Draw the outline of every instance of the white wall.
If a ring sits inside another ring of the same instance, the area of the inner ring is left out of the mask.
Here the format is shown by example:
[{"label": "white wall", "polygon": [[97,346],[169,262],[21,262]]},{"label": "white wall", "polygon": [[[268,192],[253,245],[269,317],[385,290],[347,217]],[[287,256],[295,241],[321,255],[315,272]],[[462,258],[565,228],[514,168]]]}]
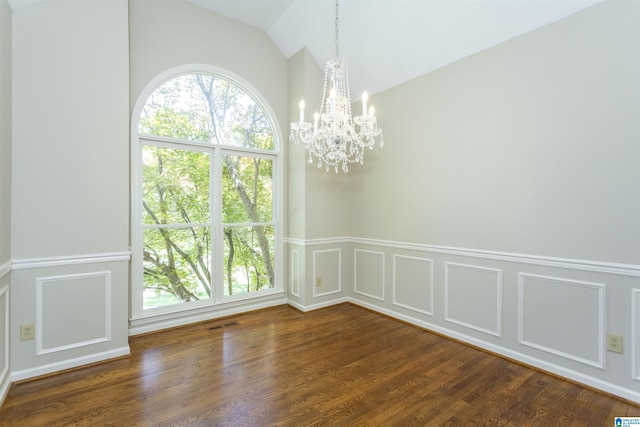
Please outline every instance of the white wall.
[{"label": "white wall", "polygon": [[9,287],[11,260],[10,244],[11,240],[11,105],[11,74],[12,14],[7,0],[0,0],[0,403],[8,391],[10,383],[9,360],[9,325],[8,321],[9,305]]},{"label": "white wall", "polygon": [[[14,379],[20,379],[128,353],[127,328],[128,306],[129,135],[128,92],[128,8],[126,0],[40,2],[13,12],[13,78],[12,213],[11,368]],[[36,340],[19,341],[19,324],[36,323]]]}]

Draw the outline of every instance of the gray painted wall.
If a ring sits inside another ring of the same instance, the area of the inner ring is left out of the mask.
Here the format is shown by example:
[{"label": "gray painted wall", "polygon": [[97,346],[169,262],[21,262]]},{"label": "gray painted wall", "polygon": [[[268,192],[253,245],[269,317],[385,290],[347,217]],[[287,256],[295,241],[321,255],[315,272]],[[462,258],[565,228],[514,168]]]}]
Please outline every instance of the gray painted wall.
[{"label": "gray painted wall", "polygon": [[[309,165],[300,170],[292,147],[288,173],[304,182],[290,183],[287,206],[302,209],[290,231],[288,285],[297,280],[300,307],[306,309],[348,300],[637,401],[640,376],[640,289],[640,229],[635,222],[640,213],[640,123],[639,3],[613,0],[371,97],[385,133],[385,148],[367,152],[364,167],[353,167],[348,176],[328,174]],[[0,238],[0,264],[13,257],[13,271],[1,279],[0,288],[11,276],[11,372],[20,379],[120,355],[128,351],[129,125],[131,109],[145,85],[168,68],[199,62],[225,68],[251,83],[269,102],[286,136],[300,97],[292,88],[321,91],[322,71],[304,57],[287,62],[264,33],[202,9],[187,1],[144,1],[46,2],[14,12],[11,31],[3,24],[12,20],[5,0],[0,0],[0,74],[13,73],[13,104],[1,97],[0,108],[11,108],[12,120],[0,114],[0,162],[13,157],[11,223],[4,214],[9,209],[8,178],[0,174],[0,236],[13,226],[11,255],[7,238]],[[17,340],[20,323],[34,323],[48,328],[41,342]],[[624,336],[627,348],[623,355],[605,353],[602,347],[607,330]],[[72,310],[76,319],[90,318],[80,329],[64,321],[61,312]],[[7,66],[7,38],[13,38],[13,65]],[[313,100],[321,94],[305,94],[311,115]],[[7,129],[12,127],[13,141],[7,144]],[[103,304],[84,306],[87,298]]]},{"label": "gray painted wall", "polygon": [[0,5],[0,266],[10,260],[11,212],[10,208],[11,204],[11,134],[12,130],[11,121],[11,75],[11,53],[12,35],[11,10],[7,0],[1,0]]},{"label": "gray painted wall", "polygon": [[[640,2],[611,0],[373,96],[386,145],[367,152],[364,168],[353,167],[345,181],[348,185],[348,223],[341,238],[325,239],[307,235],[304,244],[290,245],[290,271],[306,271],[304,309],[312,309],[346,300],[608,392],[640,402],[640,226],[640,119]],[[323,282],[346,276],[347,297],[330,286],[328,294],[313,286],[319,275]],[[605,348],[607,332],[623,336],[624,354],[608,352]],[[306,189],[321,184],[321,178],[306,174]],[[331,216],[327,216],[319,230],[331,237]]]},{"label": "gray painted wall", "polygon": [[[553,24],[467,58],[374,96],[385,137],[385,148],[371,152],[367,164],[350,175],[350,213],[351,251],[345,259],[353,268],[352,301],[538,367],[640,402],[640,278],[640,143],[640,2],[614,0],[599,4]],[[605,351],[606,333],[622,335],[626,346],[622,355]]]},{"label": "gray painted wall", "polygon": [[353,170],[350,195],[350,231],[352,236],[457,247],[633,264],[640,264],[640,167],[640,84],[640,15],[638,2],[613,0],[591,7],[577,14],[427,74],[373,97],[385,135],[385,148],[372,151],[364,168]]},{"label": "gray painted wall", "polygon": [[[306,250],[305,246],[311,242],[316,242],[342,238],[349,235],[349,176],[342,173],[337,174],[332,170],[328,173],[322,168],[317,168],[317,159],[310,163],[302,143],[289,142],[287,149],[288,158],[287,203],[288,234],[287,281],[290,302],[300,308],[306,308],[347,296],[349,284],[350,270],[346,264],[337,269],[333,262],[340,259],[347,247],[332,248],[326,252],[316,253]],[[305,121],[311,122],[315,111],[319,110],[321,102],[324,74],[307,49],[302,49],[289,59],[288,85],[289,123],[299,120],[299,102],[302,97],[306,102]]]},{"label": "gray painted wall", "polygon": [[12,130],[11,97],[11,77],[12,13],[7,0],[0,0],[0,401],[7,391],[10,384],[10,377],[8,352],[9,346],[9,325],[7,321],[9,306],[9,290],[11,251],[10,253],[11,235],[11,135]]},{"label": "gray painted wall", "polygon": [[[13,12],[13,83],[12,200],[11,369],[14,381],[128,353],[129,147],[128,5],[126,0],[82,2],[43,2]],[[19,325],[36,324],[36,340],[19,341]]]},{"label": "gray painted wall", "polygon": [[19,259],[126,251],[128,247],[128,85],[127,2],[123,0],[90,2],[46,2],[15,12],[13,16],[14,51],[13,56],[13,176],[12,257]]},{"label": "gray painted wall", "polygon": [[[130,71],[131,79],[130,106],[136,105],[144,88],[159,76],[168,79],[177,71],[188,72],[202,65],[209,70],[213,68],[226,75],[238,79],[240,83],[253,88],[275,117],[282,139],[277,141],[281,150],[286,150],[287,120],[287,61],[268,37],[265,32],[204,9],[187,0],[171,1],[146,1],[134,0],[129,2],[130,36]],[[231,303],[220,300],[176,314],[149,316],[136,310],[137,300],[132,296],[130,332],[134,334],[222,316],[286,302],[286,292],[275,289],[273,294],[260,298],[240,300]],[[142,252],[134,247],[133,262],[137,266]],[[132,281],[137,282],[142,275],[141,270],[132,270]],[[285,252],[277,248],[276,257],[286,257]],[[135,151],[137,145],[137,137],[133,135],[132,146]],[[280,267],[275,274],[279,277]],[[133,127],[137,122],[132,118]]]},{"label": "gray painted wall", "polygon": [[249,82],[267,99],[286,135],[287,110],[286,87],[287,67],[286,60],[264,32],[204,9],[186,0],[159,0],[155,1],[133,0],[129,2],[130,20],[130,68],[131,78],[130,105],[134,105],[141,91],[151,80],[163,72],[174,67],[189,64],[208,64],[223,68],[236,74]]}]

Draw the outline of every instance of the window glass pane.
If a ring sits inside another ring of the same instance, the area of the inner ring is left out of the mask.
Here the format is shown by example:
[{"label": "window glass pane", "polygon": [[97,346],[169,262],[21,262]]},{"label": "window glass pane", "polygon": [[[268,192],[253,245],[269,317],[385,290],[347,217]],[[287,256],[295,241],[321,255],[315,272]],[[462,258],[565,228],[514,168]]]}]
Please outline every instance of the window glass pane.
[{"label": "window glass pane", "polygon": [[209,153],[152,146],[144,146],[142,156],[143,162],[142,169],[143,191],[143,224],[209,224],[210,170]]},{"label": "window glass pane", "polygon": [[274,150],[273,132],[266,115],[251,96],[235,84],[225,79],[210,75],[197,74],[177,77],[167,82],[154,91],[147,100],[141,114],[139,125],[139,132],[154,135],[189,140],[269,150]]},{"label": "window glass pane", "polygon": [[239,227],[225,227],[224,232],[225,250],[224,254],[225,258],[224,295],[236,295],[274,287],[274,226],[257,226]]},{"label": "window glass pane", "polygon": [[273,216],[273,160],[255,157],[223,155],[223,205],[223,222],[228,224],[232,223],[253,222],[267,222],[272,220]]},{"label": "window glass pane", "polygon": [[145,229],[143,233],[144,305],[144,309],[185,302],[194,301],[211,297],[211,277],[209,269],[211,253],[210,227],[190,227],[177,229],[159,228]]},{"label": "window glass pane", "polygon": [[135,191],[136,223],[141,225],[133,239],[135,269],[133,273],[135,298],[131,313],[135,319],[149,309],[155,313],[164,313],[218,303],[213,295],[234,295],[251,297],[256,291],[276,288],[274,250],[277,212],[274,206],[278,184],[274,179],[278,158],[271,121],[254,97],[232,80],[213,74],[185,74],[171,78],[156,88],[146,101],[139,115],[137,142],[141,150],[141,162],[136,174],[140,192]]}]

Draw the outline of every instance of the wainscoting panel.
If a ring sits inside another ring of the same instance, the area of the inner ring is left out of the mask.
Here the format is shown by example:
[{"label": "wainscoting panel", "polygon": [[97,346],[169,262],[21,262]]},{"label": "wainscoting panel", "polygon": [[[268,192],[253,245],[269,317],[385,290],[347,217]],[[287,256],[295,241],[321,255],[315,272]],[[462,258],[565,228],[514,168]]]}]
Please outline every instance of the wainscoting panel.
[{"label": "wainscoting panel", "polygon": [[290,270],[289,279],[290,283],[289,288],[292,295],[298,297],[300,296],[300,250],[290,250],[290,257],[289,264]]},{"label": "wainscoting panel", "polygon": [[385,264],[385,254],[382,252],[355,249],[353,254],[354,258],[354,292],[380,301],[384,301]]},{"label": "wainscoting panel", "polygon": [[634,380],[640,381],[640,289],[632,289],[632,346],[631,350],[633,365],[632,375]]},{"label": "wainscoting panel", "polygon": [[[474,249],[444,247],[414,243],[345,237],[301,242],[306,248],[313,247],[315,268],[314,275],[321,274],[322,262],[326,260],[326,271],[338,270],[338,248],[347,254],[342,268],[343,290],[327,299],[306,300],[295,306],[304,312],[343,302],[349,302],[538,368],[639,403],[640,397],[640,265],[560,258]],[[623,355],[604,351],[607,328],[609,332],[623,335]],[[312,258],[310,253],[307,261],[301,254],[301,263],[311,263]],[[329,251],[319,253],[319,246]],[[328,280],[322,276],[323,287]]]},{"label": "wainscoting panel", "polygon": [[445,262],[445,320],[498,337],[502,335],[502,271],[498,269],[456,263]]},{"label": "wainscoting panel", "polygon": [[108,270],[88,273],[36,278],[36,354],[40,355],[89,345],[111,340],[111,274]]},{"label": "wainscoting panel", "polygon": [[600,368],[604,370],[605,314],[605,285],[569,279],[519,273],[519,340],[521,344]]},{"label": "wainscoting panel", "polygon": [[[10,375],[14,382],[129,354],[128,338],[129,296],[129,253],[106,253],[102,254],[89,254],[73,257],[14,260],[11,275],[11,307],[10,320],[12,327],[10,353]],[[23,324],[35,324],[35,340],[19,340],[19,327]]]},{"label": "wainscoting panel", "polygon": [[340,293],[342,289],[342,272],[341,249],[329,249],[325,250],[313,250],[313,298]]},{"label": "wainscoting panel", "polygon": [[431,316],[433,315],[433,260],[429,259],[395,254],[393,256],[393,304],[402,307],[424,314]]}]

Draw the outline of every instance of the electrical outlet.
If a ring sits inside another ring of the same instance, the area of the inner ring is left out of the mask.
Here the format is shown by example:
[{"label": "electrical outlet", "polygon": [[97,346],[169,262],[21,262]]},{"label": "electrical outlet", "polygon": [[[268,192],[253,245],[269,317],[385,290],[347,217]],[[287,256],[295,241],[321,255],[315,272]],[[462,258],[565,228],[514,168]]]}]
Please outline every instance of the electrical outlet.
[{"label": "electrical outlet", "polygon": [[318,287],[322,285],[322,278],[320,277],[316,277],[316,287]]},{"label": "electrical outlet", "polygon": [[606,347],[608,351],[610,351],[622,354],[623,352],[623,337],[618,335],[612,334],[607,334],[607,345]]},{"label": "electrical outlet", "polygon": [[25,324],[20,326],[20,340],[22,341],[35,339],[35,325],[33,324]]}]

